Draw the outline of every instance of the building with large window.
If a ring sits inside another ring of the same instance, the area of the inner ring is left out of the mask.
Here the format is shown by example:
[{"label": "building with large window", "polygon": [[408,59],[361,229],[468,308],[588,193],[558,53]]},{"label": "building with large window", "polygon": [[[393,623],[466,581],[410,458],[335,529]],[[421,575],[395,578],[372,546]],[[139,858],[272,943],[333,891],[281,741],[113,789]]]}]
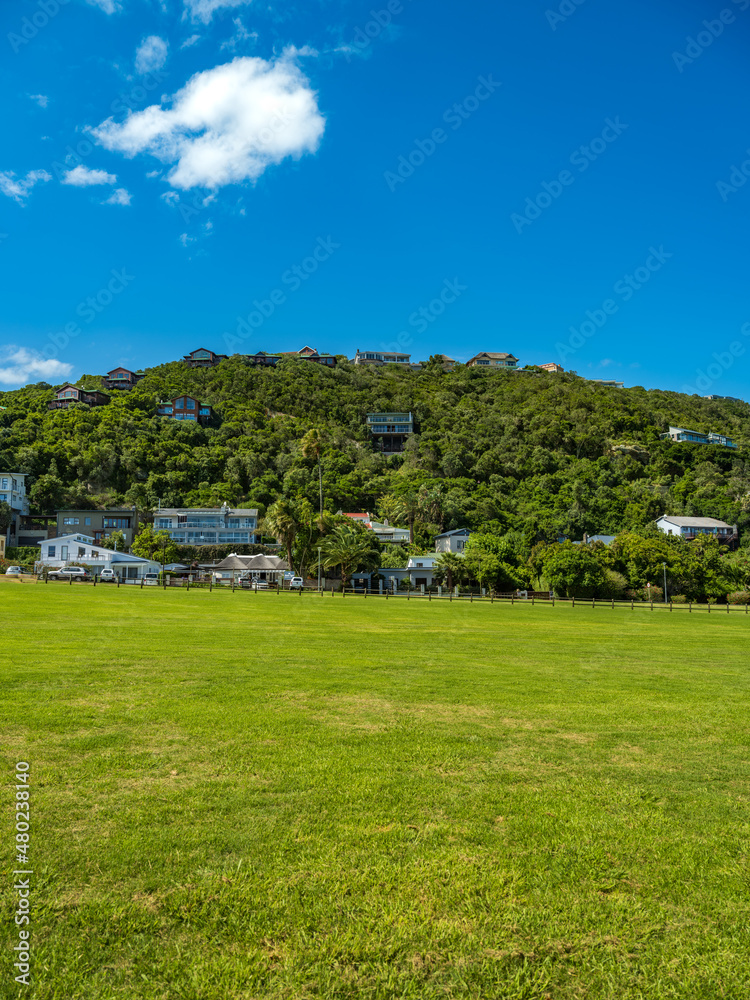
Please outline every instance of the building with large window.
[{"label": "building with large window", "polygon": [[476,355],[466,362],[467,367],[473,367],[477,366],[497,368],[513,369],[517,369],[519,359],[511,354],[502,352],[483,352]]},{"label": "building with large window", "polygon": [[97,546],[115,530],[121,531],[125,537],[125,546],[129,548],[139,528],[140,521],[137,509],[129,508],[86,510],[57,510],[57,537],[81,532],[91,537]]},{"label": "building with large window", "polygon": [[105,387],[107,390],[129,390],[135,387],[138,382],[145,376],[121,367],[109,371],[103,378]]},{"label": "building with large window", "polygon": [[29,505],[26,490],[26,474],[10,472],[2,472],[0,476],[0,502],[6,503],[11,509],[11,522],[3,533],[8,547],[13,547],[18,545],[20,517],[29,513]]},{"label": "building with large window", "polygon": [[213,413],[212,408],[193,397],[185,395],[171,400],[159,403],[156,412],[158,416],[165,416],[171,419],[191,421],[204,424],[211,420]]},{"label": "building with large window", "polygon": [[668,432],[660,434],[660,439],[678,442],[684,442],[706,444],[712,444],[737,450],[738,446],[730,437],[713,432],[706,433],[693,431],[678,427],[670,426]]},{"label": "building with large window", "polygon": [[706,535],[716,538],[721,544],[734,545],[738,542],[738,526],[728,524],[718,519],[707,517],[698,517],[667,515],[663,515],[656,520],[656,525],[659,530],[666,534],[678,536],[686,540],[691,541],[702,535]]},{"label": "building with large window", "polygon": [[258,509],[233,509],[225,505],[220,508],[173,508],[160,510],[154,514],[154,531],[167,531],[174,543],[199,546],[204,545],[253,544],[258,541]]},{"label": "building with large window", "polygon": [[83,564],[94,574],[98,576],[103,568],[112,569],[120,580],[140,580],[148,573],[158,573],[162,568],[158,562],[126,553],[108,549],[95,545],[92,537],[84,534],[71,533],[53,540],[41,542],[40,555],[35,567],[38,571],[59,569],[71,563]]},{"label": "building with large window", "polygon": [[407,439],[414,431],[414,423],[412,413],[368,413],[366,420],[375,444],[380,451],[386,454],[393,454],[401,452]]},{"label": "building with large window", "polygon": [[219,354],[204,348],[199,348],[186,355],[182,360],[189,366],[195,368],[206,368],[216,366],[221,360],[226,360],[228,356]]},{"label": "building with large window", "polygon": [[403,353],[391,351],[368,351],[362,352],[357,348],[353,362],[355,365],[374,366],[380,366],[386,364],[397,364],[405,366],[409,366],[411,362],[411,355],[407,353]]},{"label": "building with large window", "polygon": [[108,404],[110,400],[109,395],[97,389],[88,389],[76,386],[71,383],[67,383],[55,392],[55,398],[48,403],[48,409],[53,410],[68,409],[72,404],[81,403],[88,406],[99,406]]}]

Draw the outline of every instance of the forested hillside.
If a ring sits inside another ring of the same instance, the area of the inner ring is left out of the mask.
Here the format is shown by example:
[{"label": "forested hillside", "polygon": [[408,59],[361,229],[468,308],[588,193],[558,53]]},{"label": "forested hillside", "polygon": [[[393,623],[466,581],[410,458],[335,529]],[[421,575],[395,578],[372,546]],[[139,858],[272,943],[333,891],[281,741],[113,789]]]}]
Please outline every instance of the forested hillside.
[{"label": "forested hillside", "polygon": [[[313,426],[321,431],[324,505],[330,511],[388,510],[389,494],[405,494],[424,486],[432,504],[423,529],[461,527],[522,530],[530,542],[643,527],[663,512],[708,515],[750,527],[750,406],[744,403],[714,402],[671,392],[605,388],[572,376],[532,372],[492,372],[462,367],[448,373],[432,362],[422,372],[400,371],[394,365],[370,371],[342,361],[333,371],[302,360],[285,360],[274,369],[254,368],[235,356],[212,370],[191,370],[178,361],[153,368],[132,392],[113,395],[109,406],[48,412],[53,389],[44,383],[0,395],[0,469],[30,473],[32,512],[50,512],[62,506],[133,504],[142,507],[222,504],[266,507],[280,497],[306,498],[318,509],[318,466],[301,441]],[[402,456],[385,457],[374,451],[365,422],[367,411],[412,411],[418,428]],[[205,428],[154,416],[156,402],[188,392],[217,409],[216,425]],[[670,424],[731,435],[740,445],[739,451],[707,446],[661,442],[658,435]],[[78,384],[99,386],[101,379],[87,375]]]}]

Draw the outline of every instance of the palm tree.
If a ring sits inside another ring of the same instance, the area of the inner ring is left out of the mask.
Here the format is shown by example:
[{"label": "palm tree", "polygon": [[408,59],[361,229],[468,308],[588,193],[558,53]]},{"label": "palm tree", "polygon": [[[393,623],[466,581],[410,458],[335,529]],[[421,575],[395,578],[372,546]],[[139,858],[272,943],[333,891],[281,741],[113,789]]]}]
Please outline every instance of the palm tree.
[{"label": "palm tree", "polygon": [[287,560],[290,569],[293,568],[292,550],[299,527],[297,512],[291,502],[285,498],[281,498],[270,506],[262,523],[263,532],[274,536],[286,548]]},{"label": "palm tree", "polygon": [[344,587],[351,576],[358,569],[370,570],[376,568],[379,564],[380,553],[378,548],[370,534],[354,525],[339,525],[321,541],[323,566],[327,569],[337,566],[341,566],[342,583]]},{"label": "palm tree", "polygon": [[305,458],[314,458],[317,462],[319,477],[319,510],[322,526],[323,510],[322,466],[321,461],[323,446],[323,441],[321,433],[317,428],[313,428],[307,432],[302,441],[302,453]]},{"label": "palm tree", "polygon": [[442,576],[446,577],[447,586],[449,590],[453,589],[454,583],[460,583],[466,577],[467,569],[464,558],[460,554],[449,552],[442,552],[434,564],[435,571]]}]

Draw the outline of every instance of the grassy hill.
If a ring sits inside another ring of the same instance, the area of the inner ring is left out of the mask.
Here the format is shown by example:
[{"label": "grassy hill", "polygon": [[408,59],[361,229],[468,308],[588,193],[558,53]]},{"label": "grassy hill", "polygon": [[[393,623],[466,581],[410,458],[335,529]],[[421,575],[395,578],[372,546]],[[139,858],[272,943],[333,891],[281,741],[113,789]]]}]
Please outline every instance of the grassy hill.
[{"label": "grassy hill", "polygon": [[[369,371],[344,362],[333,370],[299,360],[285,360],[275,369],[254,369],[237,355],[212,370],[192,370],[177,361],[150,369],[135,391],[114,396],[108,407],[48,412],[52,389],[44,383],[0,395],[0,468],[31,473],[33,507],[40,512],[64,505],[126,503],[140,506],[239,503],[265,508],[280,496],[306,497],[317,506],[318,486],[315,461],[302,455],[301,438],[314,425],[324,434],[323,469],[325,504],[329,510],[377,510],[379,498],[425,483],[438,492],[434,523],[442,527],[493,525],[521,529],[532,540],[639,528],[663,512],[717,516],[731,523],[750,524],[750,405],[637,387],[623,390],[602,387],[575,377],[534,372],[490,372],[462,367],[449,374],[432,365],[422,372],[400,371],[394,366]],[[374,452],[364,420],[368,410],[413,411],[418,429],[402,456],[387,458]],[[154,417],[157,400],[191,392],[218,410],[217,425],[203,428]],[[731,435],[741,446],[737,453],[719,447],[661,442],[658,435],[670,424]],[[79,384],[100,384],[98,378],[86,375]]]}]

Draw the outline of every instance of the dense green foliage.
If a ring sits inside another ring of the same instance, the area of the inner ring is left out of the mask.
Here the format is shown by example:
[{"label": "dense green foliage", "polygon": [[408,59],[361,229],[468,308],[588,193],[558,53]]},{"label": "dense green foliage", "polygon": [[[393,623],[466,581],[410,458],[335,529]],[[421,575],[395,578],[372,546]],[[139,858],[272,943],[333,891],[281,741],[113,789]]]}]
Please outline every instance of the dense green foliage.
[{"label": "dense green foliage", "polygon": [[[371,371],[344,362],[332,371],[306,361],[285,360],[275,369],[255,369],[236,356],[213,369],[195,371],[177,362],[151,369],[133,392],[113,395],[108,407],[47,412],[53,392],[45,383],[0,395],[0,468],[31,473],[32,509],[40,513],[75,504],[136,504],[142,508],[189,505],[243,504],[264,510],[281,497],[306,500],[318,511],[321,487],[325,511],[401,511],[406,523],[414,522],[415,540],[426,544],[434,528],[519,529],[530,542],[640,528],[664,512],[715,516],[743,527],[750,524],[750,405],[636,388],[616,391],[566,374],[491,372],[459,366],[453,373],[432,365],[422,372],[400,371],[394,365]],[[402,456],[385,457],[374,451],[364,420],[367,411],[413,411],[417,429]],[[217,421],[207,428],[154,416],[156,402],[187,391],[216,408]],[[670,423],[729,434],[742,445],[738,453],[713,446],[663,442],[658,437]],[[86,376],[81,384],[97,384],[97,378]]]}]

